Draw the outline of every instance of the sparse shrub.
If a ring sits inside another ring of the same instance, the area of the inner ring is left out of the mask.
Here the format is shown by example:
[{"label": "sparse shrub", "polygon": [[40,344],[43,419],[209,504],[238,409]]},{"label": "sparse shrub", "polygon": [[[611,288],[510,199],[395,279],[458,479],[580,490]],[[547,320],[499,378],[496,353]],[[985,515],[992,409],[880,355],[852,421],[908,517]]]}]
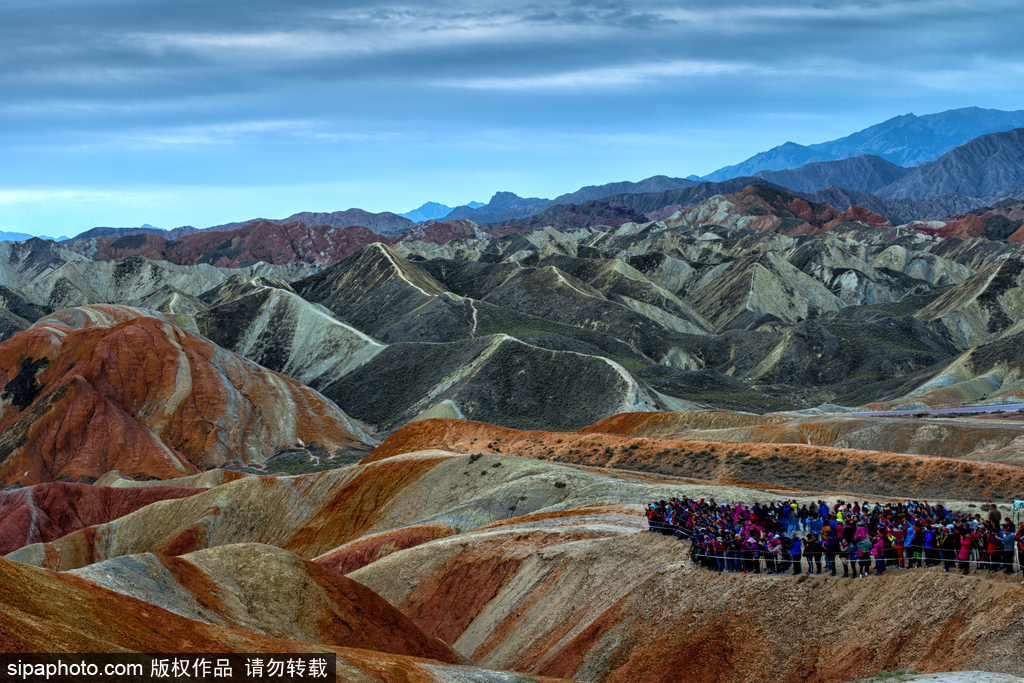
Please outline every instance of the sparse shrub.
[{"label": "sparse shrub", "polygon": [[482,457],[482,454],[476,453],[477,454],[472,454],[469,459],[470,464],[474,463]]},{"label": "sparse shrub", "polygon": [[566,487],[566,483],[561,481],[559,481],[554,484],[555,488],[559,489],[563,489]]}]

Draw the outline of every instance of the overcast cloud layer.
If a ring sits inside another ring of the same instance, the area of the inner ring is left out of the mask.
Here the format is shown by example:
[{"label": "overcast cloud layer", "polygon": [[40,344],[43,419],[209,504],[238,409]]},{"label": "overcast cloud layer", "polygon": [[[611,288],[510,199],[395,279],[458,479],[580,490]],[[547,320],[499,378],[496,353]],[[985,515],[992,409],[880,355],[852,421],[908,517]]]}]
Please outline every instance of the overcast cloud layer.
[{"label": "overcast cloud layer", "polygon": [[204,226],[259,216],[282,217],[301,210],[409,211],[429,199],[452,205],[489,198],[496,189],[547,198],[590,184],[665,175],[704,174],[789,140],[805,144],[833,139],[903,113],[925,114],[963,106],[1023,109],[1024,47],[1019,0],[998,0],[977,4],[948,0],[724,2],[488,2],[270,2],[265,0],[188,2],[6,0],[0,8],[0,230],[70,235],[97,225]]}]

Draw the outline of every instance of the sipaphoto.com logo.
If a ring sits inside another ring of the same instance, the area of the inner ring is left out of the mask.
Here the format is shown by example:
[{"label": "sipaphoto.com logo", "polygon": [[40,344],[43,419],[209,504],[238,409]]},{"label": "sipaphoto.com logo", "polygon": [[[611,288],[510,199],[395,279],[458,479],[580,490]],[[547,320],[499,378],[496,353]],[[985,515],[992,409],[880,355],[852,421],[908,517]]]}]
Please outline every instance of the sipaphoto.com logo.
[{"label": "sipaphoto.com logo", "polygon": [[143,677],[145,669],[142,663],[107,662],[102,664],[90,663],[83,660],[77,661],[66,661],[58,658],[55,662],[27,662],[19,659],[16,663],[8,663],[6,670],[8,676],[25,681],[40,678],[47,680],[63,678],[86,679],[91,677],[109,679],[126,676],[137,677]]},{"label": "sipaphoto.com logo", "polygon": [[46,654],[0,654],[0,679],[28,683],[152,683],[167,682],[254,683],[265,679],[277,682],[305,682],[334,681],[336,674],[336,654],[326,653],[212,653],[206,654],[188,653]]}]

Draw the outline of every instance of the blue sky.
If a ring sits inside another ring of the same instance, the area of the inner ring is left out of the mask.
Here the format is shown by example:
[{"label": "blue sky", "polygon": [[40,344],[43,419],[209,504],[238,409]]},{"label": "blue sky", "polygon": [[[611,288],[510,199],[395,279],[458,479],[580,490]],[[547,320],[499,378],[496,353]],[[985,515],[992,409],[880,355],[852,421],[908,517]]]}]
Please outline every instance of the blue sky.
[{"label": "blue sky", "polygon": [[216,2],[0,0],[0,230],[69,236],[95,226],[207,226],[261,216],[278,218],[303,210],[409,211],[430,199],[453,206],[506,190],[525,196],[552,197],[587,185],[656,175],[701,175],[789,140],[805,144],[834,139],[896,115],[932,113],[963,106],[1023,109],[1024,45],[1019,0],[993,0],[981,4],[948,0],[652,2],[351,2],[220,0]]}]

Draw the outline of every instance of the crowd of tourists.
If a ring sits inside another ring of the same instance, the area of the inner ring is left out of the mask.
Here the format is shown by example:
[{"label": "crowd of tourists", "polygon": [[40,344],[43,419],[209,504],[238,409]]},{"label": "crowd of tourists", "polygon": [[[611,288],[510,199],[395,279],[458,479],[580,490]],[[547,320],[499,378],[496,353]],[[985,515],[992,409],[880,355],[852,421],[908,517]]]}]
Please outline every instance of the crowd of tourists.
[{"label": "crowd of tourists", "polygon": [[836,502],[799,505],[795,500],[774,501],[765,505],[721,504],[715,500],[685,498],[654,502],[647,507],[648,530],[690,540],[690,559],[698,565],[717,572],[792,574],[810,573],[837,576],[841,567],[843,577],[882,576],[886,571],[942,565],[945,572],[1000,571],[1010,574],[1024,571],[1024,521],[1015,529],[1012,519],[1004,519],[995,505],[983,515],[950,510],[941,505],[915,501],[900,503]]}]

